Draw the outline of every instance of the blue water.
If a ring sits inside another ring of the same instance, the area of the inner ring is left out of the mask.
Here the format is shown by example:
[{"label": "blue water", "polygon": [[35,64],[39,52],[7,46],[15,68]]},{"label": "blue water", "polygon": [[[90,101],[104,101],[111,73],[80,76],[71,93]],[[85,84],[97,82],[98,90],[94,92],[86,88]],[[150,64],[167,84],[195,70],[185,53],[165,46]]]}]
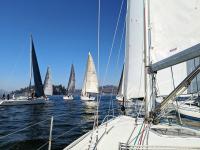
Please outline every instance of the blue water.
[{"label": "blue water", "polygon": [[[64,101],[61,96],[54,96],[50,98],[50,103],[42,105],[30,105],[12,106],[0,107],[0,150],[35,150],[44,144],[48,142],[50,125],[50,120],[51,116],[54,116],[53,128],[52,137],[54,139],[52,142],[52,150],[62,149],[70,143],[85,133],[92,128],[93,123],[94,113],[96,110],[96,102],[85,102],[80,100],[79,97],[75,97],[75,100],[68,101]],[[100,113],[100,123],[107,113],[108,114],[109,107],[113,105],[110,102],[110,96],[103,96],[101,100],[99,111]],[[3,136],[23,128],[27,127],[41,121],[45,121],[40,123],[26,129],[20,132],[14,134],[7,137],[1,138]],[[117,115],[120,113],[120,104],[114,101],[113,106],[115,108],[114,114]],[[46,150],[48,146],[48,144],[42,148]],[[110,112],[111,115],[114,112]]]},{"label": "blue water", "polygon": [[[65,101],[62,98],[62,96],[54,96],[50,98],[50,102],[46,104],[42,105],[32,105],[10,106],[0,106],[0,150],[36,150],[42,146],[42,150],[48,150],[48,142],[50,126],[50,120],[51,116],[54,116],[52,138],[52,150],[58,150],[62,149],[79,137],[88,131],[92,129],[94,118],[94,113],[96,110],[96,102],[89,102],[81,101],[79,97],[75,97],[75,100]],[[99,111],[100,116],[99,117],[100,123],[108,113],[112,114],[117,115],[121,114],[120,107],[120,103],[115,100],[111,103],[110,99],[114,99],[114,97],[108,96],[102,96]],[[129,114],[135,115],[139,108],[136,108],[131,102],[126,110],[126,112]],[[187,124],[194,126],[200,127],[200,122],[193,122],[189,120],[182,120]],[[2,137],[14,132],[27,127],[27,129],[21,131],[6,137]],[[115,112],[111,111],[109,113],[109,108],[113,107]]]}]

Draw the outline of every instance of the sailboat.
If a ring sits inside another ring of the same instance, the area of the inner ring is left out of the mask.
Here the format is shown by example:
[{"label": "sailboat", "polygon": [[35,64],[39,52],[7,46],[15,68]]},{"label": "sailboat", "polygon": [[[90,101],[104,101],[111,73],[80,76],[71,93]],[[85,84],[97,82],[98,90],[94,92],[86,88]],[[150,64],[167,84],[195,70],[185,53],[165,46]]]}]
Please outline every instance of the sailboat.
[{"label": "sailboat", "polygon": [[[95,119],[93,129],[82,136],[66,147],[65,150],[71,149],[75,150],[82,149],[114,150],[121,149],[140,149],[145,150],[154,149],[166,149],[170,150],[179,149],[200,149],[200,131],[191,128],[178,125],[171,122],[168,123],[160,122],[167,112],[166,109],[170,101],[174,101],[174,98],[183,92],[187,88],[191,81],[200,71],[200,65],[194,70],[177,85],[177,87],[168,94],[160,105],[155,107],[154,102],[156,97],[155,82],[156,77],[155,74],[164,69],[177,64],[199,56],[200,54],[200,44],[196,44],[200,41],[200,36],[194,36],[199,33],[198,30],[200,24],[199,20],[196,19],[200,17],[199,9],[194,9],[200,7],[196,0],[153,0],[149,1],[145,0],[127,0],[126,36],[125,62],[124,73],[124,86],[123,95],[126,100],[132,98],[143,97],[145,102],[145,117],[143,118],[122,115],[117,117],[114,117],[98,126],[97,119]],[[178,44],[183,47],[177,47],[176,49],[177,53],[170,56],[169,55],[155,63],[151,59],[152,52],[159,52],[162,54]],[[167,76],[162,77],[167,80]],[[106,116],[105,121],[108,116]]]},{"label": "sailboat", "polygon": [[98,82],[95,66],[93,59],[89,51],[87,63],[86,70],[85,74],[84,79],[81,95],[81,100],[95,100],[95,97],[91,96],[92,93],[97,93],[99,92],[98,87]]},{"label": "sailboat", "polygon": [[[31,49],[30,56],[31,54],[30,63],[30,78],[29,89],[29,93],[28,97],[18,98],[6,100],[2,100],[0,101],[0,105],[25,105],[42,104],[46,104],[44,103],[48,102],[46,97],[44,93],[43,86],[42,82],[39,68],[37,59],[34,45],[33,40],[31,35]],[[34,90],[30,88],[33,86],[31,86],[32,74],[33,74],[35,86],[34,84]]]},{"label": "sailboat", "polygon": [[67,88],[66,93],[67,94],[63,96],[63,99],[66,100],[73,100],[73,94],[75,90],[75,73],[73,63],[71,66],[71,70],[69,79]]},{"label": "sailboat", "polygon": [[116,99],[119,101],[123,101],[123,97],[122,93],[123,89],[122,90],[123,86],[122,88],[123,82],[123,75],[124,67],[123,67],[121,75],[120,80],[118,87]]},{"label": "sailboat", "polygon": [[52,79],[51,74],[50,67],[48,67],[47,70],[44,83],[44,94],[47,96],[52,96],[53,94],[53,90]]}]

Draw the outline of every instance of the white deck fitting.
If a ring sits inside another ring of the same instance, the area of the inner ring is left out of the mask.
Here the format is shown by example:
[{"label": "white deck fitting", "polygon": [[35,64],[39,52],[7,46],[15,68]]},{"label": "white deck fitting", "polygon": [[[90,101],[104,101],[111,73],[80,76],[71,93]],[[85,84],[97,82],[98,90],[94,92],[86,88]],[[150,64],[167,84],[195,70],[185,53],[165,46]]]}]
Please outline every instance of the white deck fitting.
[{"label": "white deck fitting", "polygon": [[81,95],[81,100],[92,101],[96,100],[95,99],[95,97],[90,96],[92,97],[82,96]]},{"label": "white deck fitting", "polygon": [[67,95],[63,96],[63,99],[66,100],[73,100],[74,99],[72,95],[70,96],[65,96]]}]

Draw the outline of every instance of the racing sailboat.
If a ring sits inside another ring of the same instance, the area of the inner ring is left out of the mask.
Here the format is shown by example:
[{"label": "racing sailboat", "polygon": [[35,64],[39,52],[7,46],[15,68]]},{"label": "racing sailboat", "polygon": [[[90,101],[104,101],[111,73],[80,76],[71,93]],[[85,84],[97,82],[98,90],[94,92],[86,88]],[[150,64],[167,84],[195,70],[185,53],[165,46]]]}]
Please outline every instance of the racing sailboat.
[{"label": "racing sailboat", "polygon": [[74,99],[73,94],[75,90],[75,73],[73,63],[71,66],[71,70],[69,79],[67,88],[66,93],[63,97],[64,100],[73,100]]},{"label": "racing sailboat", "polygon": [[[39,104],[43,104],[47,102],[47,99],[44,93],[42,81],[41,77],[38,63],[36,54],[34,45],[32,35],[31,37],[31,45],[30,56],[31,54],[30,61],[30,80],[29,89],[29,93],[28,97],[11,99],[7,100],[2,100],[0,101],[0,105],[28,105]],[[31,84],[32,76],[33,74],[34,82],[34,89],[31,89],[32,85]]]},{"label": "racing sailboat", "polygon": [[52,79],[51,74],[50,67],[48,67],[47,70],[44,83],[44,94],[47,96],[52,96],[53,94],[53,90]]},{"label": "racing sailboat", "polygon": [[95,100],[95,97],[90,94],[94,93],[98,93],[99,92],[98,87],[98,82],[95,66],[93,59],[89,51],[87,63],[86,70],[84,78],[84,81],[81,94],[81,100]]}]

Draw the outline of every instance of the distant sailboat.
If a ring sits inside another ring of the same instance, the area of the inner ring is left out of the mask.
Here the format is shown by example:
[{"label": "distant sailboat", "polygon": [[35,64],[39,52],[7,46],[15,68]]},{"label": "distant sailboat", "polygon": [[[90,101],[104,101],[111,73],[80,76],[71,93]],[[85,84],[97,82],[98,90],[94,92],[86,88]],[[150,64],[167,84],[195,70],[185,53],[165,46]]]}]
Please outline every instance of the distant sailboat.
[{"label": "distant sailboat", "polygon": [[51,74],[50,67],[48,67],[47,70],[44,83],[44,94],[48,96],[52,96],[53,94],[53,90],[52,79]]},{"label": "distant sailboat", "polygon": [[119,84],[116,98],[118,101],[123,101],[123,92],[122,94],[123,88],[123,79],[124,81],[123,77],[124,67],[123,67],[121,75]]},{"label": "distant sailboat", "polygon": [[[47,101],[46,97],[44,93],[42,81],[39,68],[37,59],[35,50],[33,40],[31,35],[31,50],[30,55],[31,53],[30,70],[30,75],[29,92],[29,96],[26,98],[18,98],[7,100],[2,100],[0,101],[0,105],[24,105],[43,104],[47,102]],[[33,74],[35,86],[34,85],[34,90],[33,92],[31,88],[32,72]]]},{"label": "distant sailboat", "polygon": [[73,100],[73,94],[75,90],[75,73],[73,63],[71,66],[71,70],[69,79],[67,88],[66,95],[63,96],[63,99],[68,100]]},{"label": "distant sailboat", "polygon": [[93,59],[89,51],[88,58],[86,72],[85,74],[83,86],[81,96],[81,100],[95,100],[95,97],[94,97],[89,94],[93,93],[97,93],[99,92],[98,87],[98,81],[95,67]]}]

